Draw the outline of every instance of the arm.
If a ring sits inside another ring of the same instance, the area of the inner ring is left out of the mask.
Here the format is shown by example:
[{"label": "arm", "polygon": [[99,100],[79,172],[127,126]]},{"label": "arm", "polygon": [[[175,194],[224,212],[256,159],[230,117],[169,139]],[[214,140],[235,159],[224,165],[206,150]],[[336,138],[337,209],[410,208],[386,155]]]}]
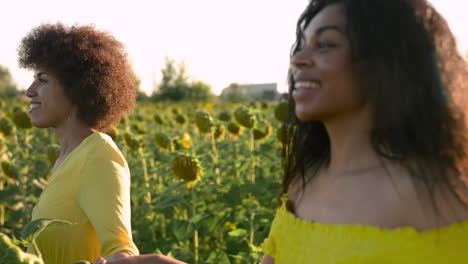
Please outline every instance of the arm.
[{"label": "arm", "polygon": [[89,155],[87,162],[83,165],[80,188],[78,197],[80,206],[83,211],[89,219],[97,234],[101,245],[101,255],[107,258],[118,253],[127,253],[130,255],[139,255],[138,250],[132,241],[130,219],[130,178],[129,171],[124,159],[111,149],[103,149],[99,148]]},{"label": "arm", "polygon": [[187,263],[171,258],[162,255],[156,254],[150,254],[146,255],[143,255],[131,257],[128,257],[115,260],[106,260],[102,258],[98,259],[94,264],[187,264]]},{"label": "arm", "polygon": [[264,255],[264,256],[260,264],[274,264],[274,259],[271,257],[267,255]]}]

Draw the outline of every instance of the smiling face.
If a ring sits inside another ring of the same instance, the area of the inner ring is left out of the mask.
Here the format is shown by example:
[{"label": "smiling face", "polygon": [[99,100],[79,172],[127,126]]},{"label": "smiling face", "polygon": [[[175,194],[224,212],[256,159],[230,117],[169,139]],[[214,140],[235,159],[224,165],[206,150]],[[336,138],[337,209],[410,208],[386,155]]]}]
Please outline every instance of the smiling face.
[{"label": "smiling face", "polygon": [[33,125],[40,128],[57,127],[64,123],[72,112],[73,105],[69,99],[65,95],[63,87],[55,77],[49,71],[42,69],[40,69],[35,72],[33,84],[26,90],[26,95],[31,98],[30,103],[29,114]]},{"label": "smiling face", "polygon": [[313,18],[303,32],[302,42],[298,50],[291,58],[291,72],[293,81],[292,94],[295,104],[295,111],[298,118],[304,121],[324,121],[357,111],[365,104],[359,91],[353,68],[351,46],[346,31],[346,22],[343,5],[334,4],[326,7]]}]

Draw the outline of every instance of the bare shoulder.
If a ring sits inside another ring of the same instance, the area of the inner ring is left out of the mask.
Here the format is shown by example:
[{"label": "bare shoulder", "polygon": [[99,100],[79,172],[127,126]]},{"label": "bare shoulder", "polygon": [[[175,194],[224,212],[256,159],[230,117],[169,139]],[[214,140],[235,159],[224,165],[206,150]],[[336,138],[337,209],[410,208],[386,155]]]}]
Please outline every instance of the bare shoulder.
[{"label": "bare shoulder", "polygon": [[288,197],[291,201],[291,210],[300,218],[307,220],[332,224],[353,224],[368,225],[391,229],[405,226],[409,226],[419,230],[426,230],[468,220],[468,210],[449,190],[440,188],[435,193],[434,198],[437,204],[438,214],[433,209],[432,198],[422,185],[414,180],[405,168],[390,165],[381,168],[377,168],[340,175],[328,175],[324,173],[320,173],[304,183],[300,177],[291,184],[288,190]]},{"label": "bare shoulder", "polygon": [[452,180],[451,188],[444,183],[435,184],[432,192],[429,191],[427,187],[422,181],[414,180],[405,169],[393,167],[392,177],[395,188],[400,199],[400,208],[399,213],[403,221],[402,225],[412,227],[420,231],[435,229],[457,223],[468,221],[468,204],[462,201],[464,194],[468,194],[467,189],[467,185],[462,182],[460,177],[453,177]]}]

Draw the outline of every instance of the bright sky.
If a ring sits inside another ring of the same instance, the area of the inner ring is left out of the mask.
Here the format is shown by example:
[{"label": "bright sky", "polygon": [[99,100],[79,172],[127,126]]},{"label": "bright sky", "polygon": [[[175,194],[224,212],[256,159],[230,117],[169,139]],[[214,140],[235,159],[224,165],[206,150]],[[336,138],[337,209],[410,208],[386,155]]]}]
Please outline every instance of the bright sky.
[{"label": "bright sky", "polygon": [[[280,91],[286,91],[286,75],[289,59],[289,49],[294,40],[295,26],[298,17],[307,4],[308,0],[172,0],[72,0],[6,0],[1,3],[0,24],[2,28],[0,32],[0,64],[9,68],[20,89],[27,88],[32,79],[32,73],[18,68],[16,50],[20,40],[34,27],[44,22],[53,23],[58,21],[68,24],[95,24],[98,29],[108,31],[125,44],[135,72],[142,81],[141,88],[149,93],[152,89],[153,71],[156,82],[160,81],[165,56],[185,61],[189,75],[196,79],[209,83],[217,95],[232,82],[245,83],[257,83],[276,82]],[[466,16],[468,2],[459,0],[430,0],[446,18],[458,40],[460,49],[465,53],[468,48],[468,30]]]}]

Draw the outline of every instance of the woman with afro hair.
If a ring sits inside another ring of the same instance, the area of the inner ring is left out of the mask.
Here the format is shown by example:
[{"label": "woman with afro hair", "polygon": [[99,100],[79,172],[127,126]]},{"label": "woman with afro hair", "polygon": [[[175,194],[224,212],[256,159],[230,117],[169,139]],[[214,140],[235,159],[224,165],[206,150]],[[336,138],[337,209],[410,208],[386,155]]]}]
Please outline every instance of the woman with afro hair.
[{"label": "woman with afro hair", "polygon": [[[102,256],[111,259],[116,259],[140,254],[132,239],[131,230],[130,189],[130,172],[126,161],[119,149],[110,137],[102,132],[117,124],[125,114],[129,113],[135,105],[136,89],[132,71],[122,44],[109,34],[97,30],[92,26],[66,26],[59,23],[41,25],[33,29],[21,42],[18,50],[20,66],[34,71],[34,80],[25,93],[30,99],[29,114],[33,125],[40,128],[54,128],[60,147],[60,154],[52,170],[51,176],[32,213],[32,220],[43,218],[65,220],[74,224],[67,226],[47,227],[37,238],[37,245],[46,264],[72,263],[79,260],[93,261]],[[28,251],[35,252],[31,246]]]}]

